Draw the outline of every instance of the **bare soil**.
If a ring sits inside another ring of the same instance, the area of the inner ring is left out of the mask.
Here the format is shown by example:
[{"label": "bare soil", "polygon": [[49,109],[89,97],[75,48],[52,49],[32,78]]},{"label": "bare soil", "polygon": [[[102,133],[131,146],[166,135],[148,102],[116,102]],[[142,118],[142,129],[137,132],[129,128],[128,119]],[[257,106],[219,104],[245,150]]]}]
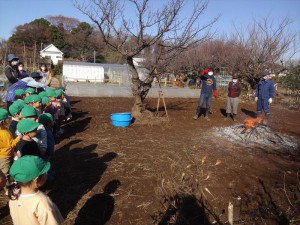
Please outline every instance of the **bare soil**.
[{"label": "bare soil", "polygon": [[[110,120],[110,113],[129,112],[134,101],[130,98],[83,98],[73,97],[72,102],[73,119],[64,125],[65,132],[57,142],[55,156],[52,163],[55,174],[54,182],[46,184],[44,190],[58,206],[65,220],[65,224],[120,224],[124,225],[153,224],[165,225],[170,224],[182,225],[189,224],[228,224],[228,205],[230,201],[233,205],[234,224],[300,224],[300,153],[299,148],[280,147],[255,144],[242,144],[238,141],[232,141],[224,137],[215,135],[215,129],[243,123],[244,118],[255,117],[255,103],[239,103],[238,121],[224,120],[225,100],[213,100],[210,122],[201,116],[198,120],[192,120],[199,99],[165,99],[170,120],[168,122],[163,106],[159,110],[158,117],[147,116],[143,123],[137,119],[129,128],[112,127]],[[278,105],[271,105],[271,117],[267,124],[273,132],[291,137],[299,146],[300,134],[300,112],[286,109]],[[7,203],[2,190],[0,208],[0,224],[11,224]],[[149,111],[155,112],[158,99],[148,99],[146,107]]]}]

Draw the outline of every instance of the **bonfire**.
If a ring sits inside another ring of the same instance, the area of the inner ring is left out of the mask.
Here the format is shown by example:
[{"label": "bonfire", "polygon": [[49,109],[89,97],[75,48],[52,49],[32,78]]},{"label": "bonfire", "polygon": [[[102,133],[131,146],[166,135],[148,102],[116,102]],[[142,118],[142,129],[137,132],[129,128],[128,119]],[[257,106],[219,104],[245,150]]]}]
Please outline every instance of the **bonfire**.
[{"label": "bonfire", "polygon": [[255,118],[249,118],[245,119],[243,123],[236,125],[228,127],[219,128],[218,133],[229,140],[233,141],[237,141],[241,144],[254,144],[273,145],[277,147],[284,146],[293,147],[297,146],[283,135],[272,130],[265,122],[264,117],[259,117]]},{"label": "bonfire", "polygon": [[262,124],[264,120],[263,117],[259,117],[255,118],[248,118],[244,120],[244,124],[242,124],[242,127],[244,127],[244,131],[243,129],[242,133],[249,132],[253,131],[256,127]]}]

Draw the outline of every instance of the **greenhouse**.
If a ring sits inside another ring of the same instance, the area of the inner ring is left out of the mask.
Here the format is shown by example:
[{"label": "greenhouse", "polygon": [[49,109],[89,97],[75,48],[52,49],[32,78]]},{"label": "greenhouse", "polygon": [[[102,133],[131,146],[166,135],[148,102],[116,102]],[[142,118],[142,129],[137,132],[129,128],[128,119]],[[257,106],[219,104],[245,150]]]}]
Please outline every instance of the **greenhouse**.
[{"label": "greenhouse", "polygon": [[[123,85],[129,85],[131,76],[128,66],[125,64],[105,64],[95,63],[77,62],[73,62],[65,61],[63,65],[63,78],[65,82],[86,82],[109,83]],[[147,70],[143,68],[137,68],[139,74],[140,80],[144,80],[147,75]]]}]

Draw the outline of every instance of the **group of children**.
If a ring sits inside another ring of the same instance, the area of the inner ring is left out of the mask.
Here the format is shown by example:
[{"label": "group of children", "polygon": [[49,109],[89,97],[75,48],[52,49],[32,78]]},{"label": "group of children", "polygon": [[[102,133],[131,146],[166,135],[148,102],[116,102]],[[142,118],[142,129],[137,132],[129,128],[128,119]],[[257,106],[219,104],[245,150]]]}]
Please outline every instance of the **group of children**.
[{"label": "group of children", "polygon": [[64,120],[70,119],[71,112],[70,101],[69,97],[65,94],[63,89],[56,89],[48,88],[44,91],[36,93],[37,90],[29,87],[26,90],[20,89],[15,90],[15,100],[9,107],[8,112],[5,108],[0,108],[0,170],[1,174],[8,175],[7,180],[6,193],[10,199],[9,207],[14,224],[60,224],[63,220],[62,216],[53,202],[44,194],[38,190],[47,180],[53,179],[53,173],[50,173],[50,161],[54,154],[55,142],[55,138],[59,137],[63,132],[61,125]]}]

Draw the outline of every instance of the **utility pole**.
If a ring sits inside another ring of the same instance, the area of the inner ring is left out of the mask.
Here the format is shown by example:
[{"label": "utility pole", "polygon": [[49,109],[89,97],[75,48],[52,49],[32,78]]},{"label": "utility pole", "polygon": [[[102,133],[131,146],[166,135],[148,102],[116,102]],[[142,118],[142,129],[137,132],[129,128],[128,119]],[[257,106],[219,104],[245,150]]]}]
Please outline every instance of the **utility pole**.
[{"label": "utility pole", "polygon": [[33,58],[33,70],[34,70],[36,62],[36,42],[35,40],[34,46],[34,50],[33,55],[34,53]]},{"label": "utility pole", "polygon": [[26,52],[25,42],[23,42],[23,63],[24,61],[26,64],[25,66],[27,67],[27,61],[26,59],[26,63],[25,61],[25,57],[26,55],[25,50]]}]

